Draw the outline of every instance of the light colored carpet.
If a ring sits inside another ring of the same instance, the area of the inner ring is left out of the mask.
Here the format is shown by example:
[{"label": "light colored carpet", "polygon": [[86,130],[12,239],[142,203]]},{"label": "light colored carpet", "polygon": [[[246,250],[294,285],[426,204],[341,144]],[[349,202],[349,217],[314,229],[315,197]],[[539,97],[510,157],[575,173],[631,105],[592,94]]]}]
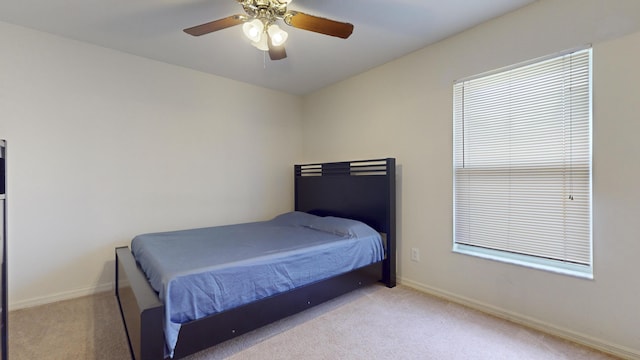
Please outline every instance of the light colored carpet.
[{"label": "light colored carpet", "polygon": [[[422,293],[402,286],[391,289],[376,285],[359,290],[191,356],[187,360],[242,359],[394,359],[476,359],[481,360],[520,359],[524,360],[557,359],[569,360],[616,359],[606,354],[529,329]],[[111,292],[10,312],[9,317],[9,356],[10,360],[35,359],[81,359],[86,360],[129,359],[129,352],[115,297]]]}]

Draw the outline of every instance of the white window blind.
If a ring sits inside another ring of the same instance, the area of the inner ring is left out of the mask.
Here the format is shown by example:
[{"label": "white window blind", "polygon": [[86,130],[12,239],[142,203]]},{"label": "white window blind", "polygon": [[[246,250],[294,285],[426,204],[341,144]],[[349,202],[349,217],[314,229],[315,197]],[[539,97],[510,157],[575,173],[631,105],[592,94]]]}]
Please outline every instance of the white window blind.
[{"label": "white window blind", "polygon": [[552,264],[571,264],[590,267],[592,255],[591,248],[591,49],[585,49],[521,66],[456,82],[454,88],[454,174],[455,182],[454,247],[463,246],[468,249],[488,249],[507,256],[514,255],[550,260]]}]

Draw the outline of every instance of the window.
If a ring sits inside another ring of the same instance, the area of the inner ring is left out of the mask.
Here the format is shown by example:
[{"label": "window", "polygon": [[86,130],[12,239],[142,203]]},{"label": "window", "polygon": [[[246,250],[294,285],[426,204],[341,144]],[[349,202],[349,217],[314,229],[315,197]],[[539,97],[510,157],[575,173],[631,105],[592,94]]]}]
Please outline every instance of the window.
[{"label": "window", "polygon": [[591,48],[570,52],[455,82],[453,87],[454,93],[454,251],[588,278],[592,278],[591,191]]}]

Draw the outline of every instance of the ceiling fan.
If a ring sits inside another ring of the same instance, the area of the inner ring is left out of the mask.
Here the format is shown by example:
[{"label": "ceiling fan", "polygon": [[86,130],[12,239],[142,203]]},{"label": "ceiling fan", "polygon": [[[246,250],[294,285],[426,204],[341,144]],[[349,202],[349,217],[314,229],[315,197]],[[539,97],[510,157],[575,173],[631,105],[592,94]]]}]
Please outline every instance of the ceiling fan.
[{"label": "ceiling fan", "polygon": [[243,8],[246,14],[233,15],[220,19],[185,29],[186,33],[195,36],[203,35],[237,25],[243,24],[243,32],[251,41],[252,45],[263,51],[268,51],[271,60],[279,60],[287,57],[284,45],[288,37],[287,33],[276,24],[277,20],[281,20],[286,24],[293,27],[345,39],[349,37],[353,31],[354,26],[349,23],[340,22],[287,9],[292,0],[236,0]]}]

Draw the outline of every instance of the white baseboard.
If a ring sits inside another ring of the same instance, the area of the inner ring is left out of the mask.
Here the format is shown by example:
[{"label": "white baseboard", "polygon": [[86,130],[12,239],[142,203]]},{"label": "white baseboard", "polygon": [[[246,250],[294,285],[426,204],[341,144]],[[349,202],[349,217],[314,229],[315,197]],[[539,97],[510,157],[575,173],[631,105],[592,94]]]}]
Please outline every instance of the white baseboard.
[{"label": "white baseboard", "polygon": [[14,302],[10,302],[8,305],[9,311],[38,306],[60,301],[72,299],[108,291],[113,291],[114,287],[114,282],[104,284],[100,284],[94,287],[87,288],[58,293],[41,297],[35,298]]},{"label": "white baseboard", "polygon": [[564,328],[553,325],[530,317],[516,313],[488,304],[432,287],[407,279],[399,277],[398,282],[403,285],[446,300],[466,306],[497,317],[552,335],[607,353],[620,357],[624,359],[635,360],[640,359],[640,350],[630,348],[599,339]]}]

